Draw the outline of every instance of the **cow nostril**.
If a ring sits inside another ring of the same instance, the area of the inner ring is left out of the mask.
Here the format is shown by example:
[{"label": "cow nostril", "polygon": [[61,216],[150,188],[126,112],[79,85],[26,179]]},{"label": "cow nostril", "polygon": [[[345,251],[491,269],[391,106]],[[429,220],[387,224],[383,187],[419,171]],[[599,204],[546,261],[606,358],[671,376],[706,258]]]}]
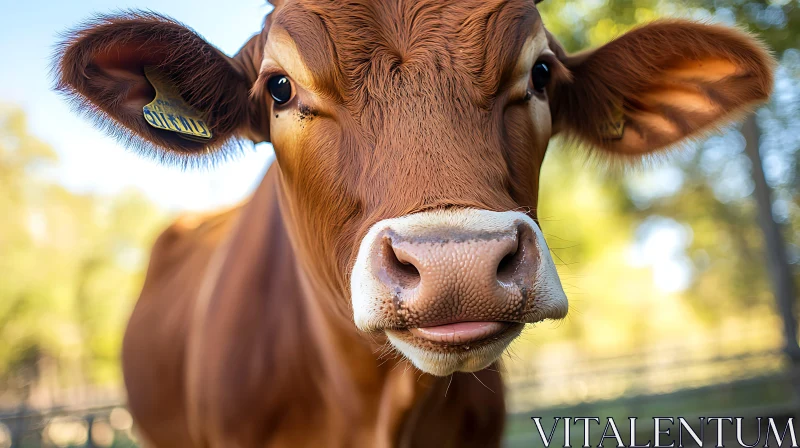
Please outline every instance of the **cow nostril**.
[{"label": "cow nostril", "polygon": [[394,249],[392,253],[397,264],[397,266],[406,276],[413,277],[418,279],[420,276],[418,269],[410,262],[405,261],[401,260]]},{"label": "cow nostril", "polygon": [[514,269],[517,251],[515,250],[502,258],[499,264],[497,269],[497,273],[498,279],[502,279],[502,277],[507,277],[514,273]]},{"label": "cow nostril", "polygon": [[391,239],[387,237],[383,241],[383,267],[387,275],[396,283],[405,288],[412,288],[419,284],[421,276],[417,268],[412,262],[408,261],[402,252],[398,254],[397,250],[393,245]]},{"label": "cow nostril", "polygon": [[524,229],[521,225],[517,230],[514,242],[509,248],[508,252],[506,254],[500,261],[497,268],[497,280],[506,283],[511,282],[516,275],[522,263],[525,253],[523,239],[527,237],[524,232]]}]

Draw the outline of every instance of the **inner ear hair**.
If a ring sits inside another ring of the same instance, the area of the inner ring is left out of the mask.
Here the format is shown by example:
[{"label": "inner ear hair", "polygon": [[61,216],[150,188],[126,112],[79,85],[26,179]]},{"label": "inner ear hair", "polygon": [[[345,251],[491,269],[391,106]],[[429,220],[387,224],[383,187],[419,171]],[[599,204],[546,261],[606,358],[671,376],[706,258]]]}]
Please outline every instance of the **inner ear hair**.
[{"label": "inner ear hair", "polygon": [[[170,163],[191,164],[210,153],[225,157],[231,154],[228,148],[240,145],[235,136],[240,127],[248,122],[248,81],[235,62],[207,42],[193,31],[172,19],[150,12],[132,11],[117,15],[97,17],[68,32],[56,49],[53,67],[57,90],[66,96],[77,110],[91,118],[98,126],[128,146],[144,154]],[[154,67],[165,76],[188,105],[202,114],[214,136],[206,142],[188,140],[174,132],[153,128],[144,118],[142,107],[153,99],[155,92],[143,73],[146,66]]]}]

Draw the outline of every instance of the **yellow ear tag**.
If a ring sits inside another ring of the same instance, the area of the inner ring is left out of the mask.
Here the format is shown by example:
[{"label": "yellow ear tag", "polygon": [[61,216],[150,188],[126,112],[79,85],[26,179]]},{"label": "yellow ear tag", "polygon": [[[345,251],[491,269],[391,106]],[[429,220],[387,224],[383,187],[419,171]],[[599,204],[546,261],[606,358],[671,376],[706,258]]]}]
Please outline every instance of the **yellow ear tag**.
[{"label": "yellow ear tag", "polygon": [[625,117],[622,108],[617,107],[611,121],[605,124],[603,131],[603,137],[612,140],[618,140],[622,138],[625,130]]},{"label": "yellow ear tag", "polygon": [[155,90],[156,94],[154,100],[143,107],[143,114],[146,121],[153,127],[177,133],[184,138],[195,141],[205,141],[212,138],[212,134],[206,122],[201,118],[201,114],[188,105],[165,77],[153,67],[145,67],[145,75]]}]

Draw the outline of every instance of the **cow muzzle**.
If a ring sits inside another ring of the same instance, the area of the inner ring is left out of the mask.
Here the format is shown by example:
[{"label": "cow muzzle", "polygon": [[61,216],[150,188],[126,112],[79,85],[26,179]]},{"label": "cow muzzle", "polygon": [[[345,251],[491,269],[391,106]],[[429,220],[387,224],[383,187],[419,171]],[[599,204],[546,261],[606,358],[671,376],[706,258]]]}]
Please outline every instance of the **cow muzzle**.
[{"label": "cow muzzle", "polygon": [[473,209],[454,209],[419,213],[381,221],[374,225],[362,241],[351,277],[352,300],[355,324],[364,332],[384,331],[393,345],[421,370],[436,375],[447,375],[455,371],[476,371],[488,366],[499,358],[507,346],[521,331],[525,324],[565,317],[568,305],[546,243],[538,226],[529,216],[518,212],[495,212]]}]

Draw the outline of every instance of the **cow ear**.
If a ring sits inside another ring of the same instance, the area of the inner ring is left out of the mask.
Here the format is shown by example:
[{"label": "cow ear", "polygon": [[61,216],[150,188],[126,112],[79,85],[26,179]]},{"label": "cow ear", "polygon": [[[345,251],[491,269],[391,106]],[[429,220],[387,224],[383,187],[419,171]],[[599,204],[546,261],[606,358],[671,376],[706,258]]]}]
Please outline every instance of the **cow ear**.
[{"label": "cow ear", "polygon": [[678,20],[667,20],[653,23],[633,30],[600,48],[586,53],[567,56],[551,36],[551,47],[572,75],[571,81],[554,85],[550,90],[554,132],[561,131],[589,145],[616,154],[635,156],[649,153],[670,147],[713,130],[739,117],[757,104],[766,100],[772,91],[774,59],[759,41],[740,31],[725,27]]},{"label": "cow ear", "polygon": [[243,137],[259,140],[268,140],[267,114],[249,98],[249,90],[255,78],[262,49],[257,46],[263,43],[259,35],[250,40],[235,58],[228,57],[191,30],[168,18],[154,14],[133,12],[122,15],[101,17],[68,34],[66,40],[58,47],[54,66],[57,79],[57,88],[73,100],[77,107],[109,132],[140,151],[164,159],[174,158],[183,161],[218,151]]}]

